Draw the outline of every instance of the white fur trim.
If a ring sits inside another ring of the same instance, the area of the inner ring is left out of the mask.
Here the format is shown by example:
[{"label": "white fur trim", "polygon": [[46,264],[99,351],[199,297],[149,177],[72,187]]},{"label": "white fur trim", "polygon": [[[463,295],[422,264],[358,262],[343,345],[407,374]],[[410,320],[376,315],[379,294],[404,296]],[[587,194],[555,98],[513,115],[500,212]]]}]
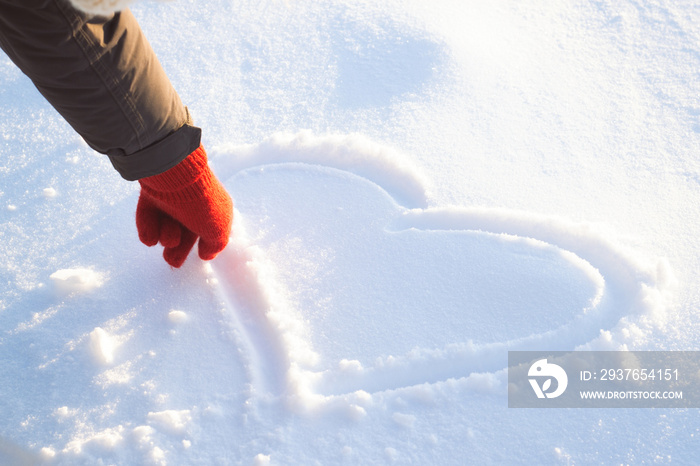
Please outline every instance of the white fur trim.
[{"label": "white fur trim", "polygon": [[116,11],[120,11],[128,7],[134,0],[70,0],[74,7],[88,13],[100,15],[108,15]]}]

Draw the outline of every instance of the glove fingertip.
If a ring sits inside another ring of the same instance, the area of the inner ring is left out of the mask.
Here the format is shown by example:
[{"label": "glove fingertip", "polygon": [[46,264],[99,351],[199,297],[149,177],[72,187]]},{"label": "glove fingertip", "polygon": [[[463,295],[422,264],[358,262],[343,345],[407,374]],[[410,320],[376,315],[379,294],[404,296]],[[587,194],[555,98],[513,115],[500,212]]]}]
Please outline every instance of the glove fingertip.
[{"label": "glove fingertip", "polygon": [[160,235],[160,226],[157,218],[150,218],[147,220],[141,219],[140,222],[137,217],[137,228],[139,239],[144,245],[151,247],[157,245]]},{"label": "glove fingertip", "polygon": [[173,267],[178,268],[182,266],[194,245],[198,236],[188,230],[184,229],[182,232],[181,240],[177,246],[173,247],[166,247],[163,252],[163,256],[166,262]]},{"label": "glove fingertip", "polygon": [[145,245],[149,247],[151,247],[155,246],[158,242],[157,238],[155,240],[148,236],[145,237],[140,234],[139,233],[139,238],[141,242]]},{"label": "glove fingertip", "polygon": [[176,252],[175,253],[173,248],[164,249],[163,256],[164,260],[171,266],[175,268],[180,268],[184,263],[187,257],[187,254],[183,254]]},{"label": "glove fingertip", "polygon": [[160,234],[160,212],[150,204],[150,202],[142,196],[139,200],[136,211],[136,216],[135,220],[139,239],[142,243],[150,247],[155,246],[158,242]]},{"label": "glove fingertip", "polygon": [[214,242],[210,241],[200,238],[198,246],[198,250],[199,256],[202,260],[211,260],[215,258],[220,252],[224,250],[228,243],[230,237],[226,236],[224,238]]},{"label": "glove fingertip", "polygon": [[159,242],[166,248],[175,248],[180,244],[182,236],[182,227],[178,222],[168,217],[164,217],[160,229]]}]

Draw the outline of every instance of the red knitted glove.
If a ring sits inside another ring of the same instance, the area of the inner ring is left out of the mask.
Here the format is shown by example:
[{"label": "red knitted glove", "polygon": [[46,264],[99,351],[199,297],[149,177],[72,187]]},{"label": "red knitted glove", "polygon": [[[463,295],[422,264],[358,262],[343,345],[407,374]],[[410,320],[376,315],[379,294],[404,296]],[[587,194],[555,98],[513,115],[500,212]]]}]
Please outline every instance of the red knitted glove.
[{"label": "red knitted glove", "polygon": [[231,230],[233,215],[233,203],[225,189],[208,167],[206,154],[202,145],[179,164],[163,173],[139,180],[141,191],[136,212],[136,224],[140,240],[147,246],[153,246],[160,242],[164,247],[163,256],[167,263],[174,267],[181,267],[199,236],[198,252],[201,259],[210,260],[223,250],[227,244]]}]

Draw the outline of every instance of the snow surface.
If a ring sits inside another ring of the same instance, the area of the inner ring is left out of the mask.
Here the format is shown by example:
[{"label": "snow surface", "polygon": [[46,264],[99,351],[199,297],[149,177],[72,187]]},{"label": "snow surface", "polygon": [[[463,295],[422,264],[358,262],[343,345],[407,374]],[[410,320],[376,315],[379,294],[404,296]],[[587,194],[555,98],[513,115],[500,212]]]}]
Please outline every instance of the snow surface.
[{"label": "snow surface", "polygon": [[700,4],[683,0],[534,2],[440,0],[211,2],[141,2],[133,8],[169,75],[201,127],[213,168],[237,202],[231,245],[210,264],[192,256],[179,271],[168,268],[157,249],[140,245],[133,222],[138,186],[120,179],[104,157],[91,151],[4,56],[0,57],[0,411],[0,464],[588,464],[695,463],[700,451],[700,418],[695,410],[602,409],[520,410],[506,408],[507,349],[569,349],[698,350],[700,183]]}]

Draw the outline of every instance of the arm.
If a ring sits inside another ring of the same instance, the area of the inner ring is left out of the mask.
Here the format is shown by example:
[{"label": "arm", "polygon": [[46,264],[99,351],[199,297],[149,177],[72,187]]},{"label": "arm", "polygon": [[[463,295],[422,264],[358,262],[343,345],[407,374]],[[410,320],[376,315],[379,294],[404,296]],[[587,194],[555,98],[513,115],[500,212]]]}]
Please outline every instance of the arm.
[{"label": "arm", "polygon": [[[137,210],[137,225],[142,241],[151,246],[155,237],[165,248],[164,257],[172,266],[179,267],[196,241],[200,237],[200,257],[210,259],[225,247],[231,225],[232,205],[230,198],[206,164],[206,155],[200,144],[201,130],[191,125],[190,116],[173,87],[135,19],[128,10],[106,16],[91,16],[77,10],[66,0],[0,0],[0,44],[7,54],[32,81],[41,93],[94,150],[107,155],[117,171],[127,180],[140,180],[142,191]],[[180,243],[174,244],[174,224],[179,225]]]}]

